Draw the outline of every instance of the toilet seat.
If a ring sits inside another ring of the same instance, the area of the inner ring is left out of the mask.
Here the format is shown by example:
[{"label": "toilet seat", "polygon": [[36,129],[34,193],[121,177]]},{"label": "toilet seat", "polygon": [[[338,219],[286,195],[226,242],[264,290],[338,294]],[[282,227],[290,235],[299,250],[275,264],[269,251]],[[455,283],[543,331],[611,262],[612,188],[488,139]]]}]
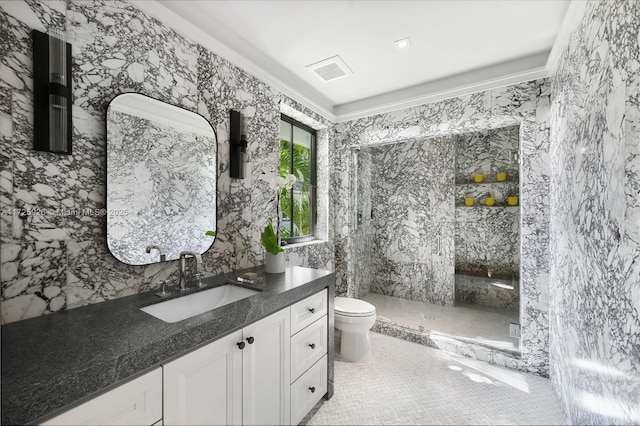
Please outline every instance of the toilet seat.
[{"label": "toilet seat", "polygon": [[340,297],[335,297],[335,305],[334,310],[336,316],[349,317],[368,317],[376,314],[375,306],[374,306],[367,302],[362,300],[352,298]]}]

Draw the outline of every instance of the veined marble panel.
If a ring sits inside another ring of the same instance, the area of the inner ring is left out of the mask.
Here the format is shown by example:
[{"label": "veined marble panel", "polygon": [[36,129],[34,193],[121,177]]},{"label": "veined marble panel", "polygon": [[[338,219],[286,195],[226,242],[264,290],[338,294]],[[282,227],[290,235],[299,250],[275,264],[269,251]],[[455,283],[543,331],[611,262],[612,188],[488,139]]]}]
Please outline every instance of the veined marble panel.
[{"label": "veined marble panel", "polygon": [[471,182],[475,174],[480,174],[489,182],[496,182],[496,174],[500,172],[506,173],[509,180],[518,181],[519,173],[519,125],[505,128],[459,135],[456,138],[456,182]]},{"label": "veined marble panel", "polygon": [[553,97],[551,112],[551,156],[553,163],[551,181],[550,290],[550,322],[551,326],[550,361],[551,378],[570,422],[577,424],[636,424],[640,422],[640,355],[640,242],[637,237],[640,178],[638,171],[639,122],[638,83],[640,68],[640,3],[633,1],[593,1],[588,3],[582,20],[573,33],[562,55],[552,83]]},{"label": "veined marble panel", "polygon": [[2,313],[2,323],[12,322],[18,319],[26,319],[48,313],[56,312],[65,307],[66,301],[64,289],[65,283],[66,257],[65,242],[3,243],[1,250],[2,266],[2,297],[3,301],[0,305]]},{"label": "veined marble panel", "polygon": [[452,305],[454,296],[453,281],[450,272],[453,268],[452,250],[445,251],[444,245],[453,245],[453,227],[439,226],[445,221],[451,219],[453,211],[454,176],[452,167],[454,147],[448,137],[410,140],[404,142],[371,148],[358,153],[358,208],[356,219],[370,227],[370,237],[364,237],[362,231],[357,231],[357,245],[371,238],[371,248],[368,253],[359,246],[356,253],[356,267],[360,271],[355,278],[360,285],[368,274],[364,270],[371,269],[371,291],[388,295],[445,305]]},{"label": "veined marble panel", "polygon": [[[519,279],[510,279],[512,280],[461,275],[457,275],[455,279],[455,296],[456,302],[468,303],[503,308],[513,309],[517,311],[519,308]],[[504,288],[496,286],[496,284],[505,286]]]},{"label": "veined marble panel", "polygon": [[7,239],[11,237],[12,231],[12,216],[15,212],[11,208],[12,204],[11,201],[13,189],[12,150],[12,130],[11,107],[11,90],[0,86],[0,238]]},{"label": "veined marble panel", "polygon": [[74,106],[93,112],[103,114],[110,99],[123,92],[139,92],[193,111],[197,105],[197,65],[198,51],[196,43],[183,37],[124,1],[98,0],[93,2],[69,1],[67,14],[69,37],[73,42],[74,70]]},{"label": "veined marble panel", "polygon": [[640,130],[640,59],[636,56],[630,56],[630,68],[632,73],[628,80],[626,89],[624,133],[625,137],[625,201],[626,207],[623,225],[624,233],[623,240],[631,245],[640,246]]},{"label": "veined marble panel", "polygon": [[357,188],[354,195],[356,203],[354,208],[356,216],[354,245],[355,251],[355,265],[356,271],[355,275],[354,292],[356,297],[361,297],[365,295],[370,291],[374,275],[371,267],[373,259],[373,252],[374,248],[373,243],[372,206],[372,187],[371,183],[372,165],[372,155],[368,150],[354,152],[353,155],[357,156]]},{"label": "veined marble panel", "polygon": [[485,269],[496,274],[507,274],[514,273],[519,275],[520,263],[520,207],[467,207],[459,206],[456,210],[456,269],[469,270]]}]

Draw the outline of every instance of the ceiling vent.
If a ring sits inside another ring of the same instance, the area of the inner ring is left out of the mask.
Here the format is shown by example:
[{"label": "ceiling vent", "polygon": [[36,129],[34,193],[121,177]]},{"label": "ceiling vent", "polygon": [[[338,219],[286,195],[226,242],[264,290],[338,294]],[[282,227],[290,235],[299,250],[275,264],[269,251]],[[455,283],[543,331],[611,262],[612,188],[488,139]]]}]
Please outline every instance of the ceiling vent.
[{"label": "ceiling vent", "polygon": [[332,57],[307,66],[305,67],[312,71],[313,71],[316,76],[324,82],[330,81],[353,74],[353,73],[340,57],[336,55]]}]

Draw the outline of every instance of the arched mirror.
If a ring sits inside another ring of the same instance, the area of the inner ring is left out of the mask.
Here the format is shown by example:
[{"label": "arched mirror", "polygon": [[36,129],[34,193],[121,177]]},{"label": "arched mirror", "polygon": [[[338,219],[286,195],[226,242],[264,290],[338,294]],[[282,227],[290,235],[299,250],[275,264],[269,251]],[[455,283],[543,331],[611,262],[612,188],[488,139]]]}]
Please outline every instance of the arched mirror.
[{"label": "arched mirror", "polygon": [[129,93],[116,96],[108,106],[106,118],[107,132],[107,244],[114,257],[129,265],[142,265],[161,261],[161,248],[166,261],[178,259],[181,251],[203,253],[212,246],[214,238],[205,235],[206,231],[216,229],[216,135],[210,123],[200,115],[140,94]]}]

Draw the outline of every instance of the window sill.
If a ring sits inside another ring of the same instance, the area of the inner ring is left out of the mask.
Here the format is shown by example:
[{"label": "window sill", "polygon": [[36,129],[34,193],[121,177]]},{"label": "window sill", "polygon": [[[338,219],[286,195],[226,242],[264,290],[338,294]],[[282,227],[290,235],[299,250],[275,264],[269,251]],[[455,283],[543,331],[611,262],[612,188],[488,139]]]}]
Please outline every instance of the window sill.
[{"label": "window sill", "polygon": [[327,243],[327,241],[323,240],[315,239],[317,240],[305,241],[307,242],[294,243],[288,244],[282,247],[285,251],[291,249],[293,249],[307,246],[320,244]]}]

